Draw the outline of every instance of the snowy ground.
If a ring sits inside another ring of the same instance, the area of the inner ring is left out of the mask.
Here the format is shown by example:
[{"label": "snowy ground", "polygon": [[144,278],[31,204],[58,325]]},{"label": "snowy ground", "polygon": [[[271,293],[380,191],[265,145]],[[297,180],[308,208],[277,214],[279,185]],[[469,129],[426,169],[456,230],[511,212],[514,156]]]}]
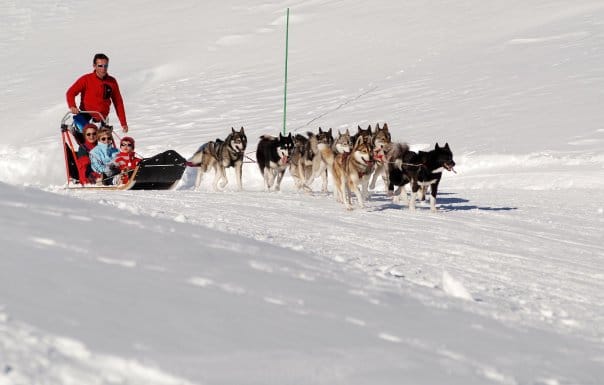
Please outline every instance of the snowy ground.
[{"label": "snowy ground", "polygon": [[[172,4],[138,1],[11,0],[0,5],[0,109],[3,119],[0,152],[0,384],[368,384],[603,384],[604,380],[604,144],[602,97],[604,86],[604,6],[598,1],[460,2],[408,2],[316,1],[267,3],[182,1]],[[244,192],[235,192],[232,171],[226,192],[212,192],[208,177],[198,192],[193,189],[194,171],[189,169],[175,191],[66,191],[57,125],[66,110],[63,94],[76,77],[89,70],[92,55],[100,50],[111,57],[110,73],[119,79],[138,153],[148,156],[172,147],[187,158],[202,142],[225,136],[230,127],[246,127],[251,158],[259,135],[280,132],[282,118],[284,13],[291,6],[288,131],[297,132],[332,127],[336,130],[388,121],[394,139],[422,149],[448,141],[455,155],[457,174],[444,174],[436,214],[424,203],[415,213],[388,200],[380,183],[367,208],[347,211],[328,193],[298,194],[287,175],[281,193],[265,193],[255,164],[244,164]],[[102,23],[87,24],[91,15]]]}]

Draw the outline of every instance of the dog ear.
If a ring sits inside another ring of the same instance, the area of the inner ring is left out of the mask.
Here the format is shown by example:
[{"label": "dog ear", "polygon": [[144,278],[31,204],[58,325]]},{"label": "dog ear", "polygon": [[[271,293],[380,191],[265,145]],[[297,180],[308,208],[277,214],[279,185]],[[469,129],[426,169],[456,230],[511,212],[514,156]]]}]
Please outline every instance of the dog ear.
[{"label": "dog ear", "polygon": [[319,134],[322,134],[323,132],[321,127],[319,127]]},{"label": "dog ear", "polygon": [[386,123],[384,123],[382,130],[388,132],[388,124]]},{"label": "dog ear", "polygon": [[354,145],[354,147],[358,147],[360,145],[364,142],[364,137],[361,135],[359,135],[356,140],[356,141]]},{"label": "dog ear", "polygon": [[350,135],[350,134],[348,127],[345,132],[345,134]]},{"label": "dog ear", "polygon": [[244,128],[242,125],[241,128],[239,132],[240,134],[244,134]]},{"label": "dog ear", "polygon": [[291,132],[289,132],[288,137],[291,141],[292,136]]},{"label": "dog ear", "polygon": [[447,141],[444,147],[446,149],[450,149],[448,142]]},{"label": "dog ear", "polygon": [[368,130],[370,132],[372,132],[372,128],[371,125],[368,125],[367,131]]},{"label": "dog ear", "polygon": [[357,133],[360,133],[362,130],[360,126],[361,125],[358,125],[358,129]]},{"label": "dog ear", "polygon": [[438,142],[437,142],[435,146],[435,149],[439,149],[440,148]]},{"label": "dog ear", "polygon": [[377,123],[376,124],[376,132],[380,130],[379,122]]},{"label": "dog ear", "polygon": [[233,127],[231,127],[233,135],[235,132],[235,131]]},{"label": "dog ear", "polygon": [[330,136],[334,136],[332,134],[332,129],[331,126],[328,132]]}]

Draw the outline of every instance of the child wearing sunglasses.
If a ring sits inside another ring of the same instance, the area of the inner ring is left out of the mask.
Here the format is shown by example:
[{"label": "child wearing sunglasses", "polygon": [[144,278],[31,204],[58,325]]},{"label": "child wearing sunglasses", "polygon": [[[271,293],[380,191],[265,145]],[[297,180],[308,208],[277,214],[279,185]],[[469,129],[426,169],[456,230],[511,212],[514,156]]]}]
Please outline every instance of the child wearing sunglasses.
[{"label": "child wearing sunglasses", "polygon": [[112,185],[111,177],[120,172],[119,169],[113,162],[119,150],[113,146],[112,129],[105,127],[101,127],[97,132],[98,143],[90,152],[90,158],[92,170],[100,174],[104,185]]},{"label": "child wearing sunglasses", "polygon": [[117,155],[113,162],[119,167],[120,174],[120,178],[118,182],[124,184],[128,183],[129,178],[134,170],[142,159],[136,156],[136,154],[134,150],[135,146],[135,140],[131,137],[126,136],[121,139],[120,144],[120,151]]}]

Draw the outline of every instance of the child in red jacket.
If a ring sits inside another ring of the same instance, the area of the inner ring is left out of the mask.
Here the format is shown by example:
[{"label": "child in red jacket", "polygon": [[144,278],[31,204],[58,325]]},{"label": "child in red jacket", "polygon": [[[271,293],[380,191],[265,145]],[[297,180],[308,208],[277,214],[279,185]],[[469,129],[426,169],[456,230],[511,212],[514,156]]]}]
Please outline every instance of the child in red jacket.
[{"label": "child in red jacket", "polygon": [[142,159],[136,156],[134,151],[135,143],[134,138],[126,136],[121,139],[120,144],[120,152],[116,156],[113,162],[119,167],[120,173],[120,182],[124,184],[129,182],[128,181],[132,171],[136,168],[138,164]]}]

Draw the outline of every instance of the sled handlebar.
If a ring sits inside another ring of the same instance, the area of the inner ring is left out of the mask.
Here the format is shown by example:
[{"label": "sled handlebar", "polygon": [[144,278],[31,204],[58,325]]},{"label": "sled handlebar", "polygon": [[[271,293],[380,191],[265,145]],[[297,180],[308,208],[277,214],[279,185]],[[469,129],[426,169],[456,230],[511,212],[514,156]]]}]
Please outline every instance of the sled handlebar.
[{"label": "sled handlebar", "polygon": [[[107,124],[106,118],[99,112],[97,111],[80,111],[80,113],[84,113],[88,114],[92,116],[96,116],[100,117],[101,122],[105,125]],[[66,121],[71,117],[75,115],[70,111],[68,111],[64,116],[61,121],[61,126],[63,127],[64,126]]]}]

